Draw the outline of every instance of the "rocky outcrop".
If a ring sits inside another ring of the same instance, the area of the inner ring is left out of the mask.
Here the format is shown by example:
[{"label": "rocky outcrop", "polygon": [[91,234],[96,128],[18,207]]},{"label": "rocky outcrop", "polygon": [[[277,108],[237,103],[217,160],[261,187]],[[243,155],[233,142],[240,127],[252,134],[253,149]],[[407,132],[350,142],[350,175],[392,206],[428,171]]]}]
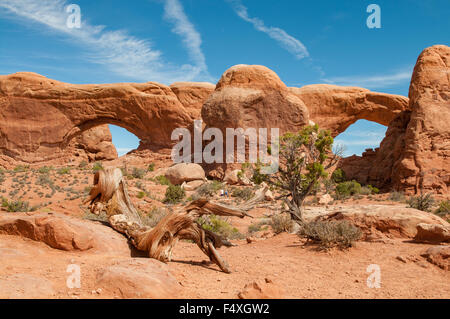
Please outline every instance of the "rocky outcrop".
[{"label": "rocky outcrop", "polygon": [[434,246],[427,249],[421,256],[427,259],[427,261],[443,269],[444,270],[450,270],[450,246],[448,245],[446,246]]},{"label": "rocky outcrop", "polygon": [[384,205],[371,205],[370,208],[363,206],[353,206],[322,216],[317,217],[322,220],[346,220],[363,230],[365,240],[386,236],[402,238],[414,238],[417,234],[417,226],[422,223],[427,224],[432,224],[441,225],[449,228],[449,224],[441,218],[433,214],[415,209],[396,206]]},{"label": "rocky outcrop", "polygon": [[414,239],[415,241],[422,242],[438,243],[445,242],[450,242],[450,225],[432,224],[428,224],[422,223],[417,225],[417,233]]},{"label": "rocky outcrop", "polygon": [[131,252],[125,237],[110,228],[94,222],[86,221],[56,213],[0,213],[0,233],[19,236],[42,242],[53,248],[68,251],[81,251],[92,250],[100,253],[111,254],[118,256],[130,256]]},{"label": "rocky outcrop", "polygon": [[373,152],[369,152],[360,157],[355,156],[344,160],[340,165],[350,179],[354,178],[364,183],[368,183],[387,190],[393,189],[400,190],[410,193],[417,193],[430,191],[447,195],[450,184],[450,128],[448,124],[450,120],[450,47],[443,45],[437,45],[424,50],[418,58],[412,77],[409,94],[409,111],[401,112],[390,124],[385,138],[381,143],[380,148]]},{"label": "rocky outcrop", "polygon": [[165,173],[165,177],[174,185],[180,185],[185,182],[189,182],[198,180],[203,181],[205,180],[205,173],[203,169],[199,164],[193,163],[179,163],[168,168]]},{"label": "rocky outcrop", "polygon": [[296,131],[309,122],[308,110],[303,102],[288,90],[286,86],[273,71],[263,66],[249,65],[236,65],[226,71],[217,84],[214,92],[209,96],[202,109],[202,118],[208,127],[217,127],[225,132],[225,128],[279,128],[281,133],[288,131]]},{"label": "rocky outcrop", "polygon": [[73,139],[88,129],[107,123],[121,126],[137,136],[141,141],[141,146],[158,148],[172,146],[171,133],[175,128],[188,126],[193,120],[170,87],[155,82],[139,83],[128,83],[93,85],[75,85],[52,80],[34,73],[17,73],[0,77],[0,153],[12,159],[30,163],[43,162],[64,156],[64,150]]},{"label": "rocky outcrop", "polygon": [[70,158],[74,156],[80,159],[88,161],[88,162],[106,160],[115,160],[118,156],[117,151],[112,142],[112,137],[108,125],[100,125],[85,131],[79,136],[72,140],[67,148],[65,149],[66,157]]},{"label": "rocky outcrop", "polygon": [[175,93],[178,99],[185,108],[186,110],[193,119],[201,119],[201,110],[204,103],[215,89],[215,85],[211,83],[205,82],[176,82],[170,85],[171,90]]},{"label": "rocky outcrop", "polygon": [[345,87],[333,85],[321,84],[316,85],[309,85],[299,88],[289,87],[290,92],[302,100],[309,110],[310,119],[321,128],[330,130],[333,137],[345,131],[352,124],[360,119],[364,119],[382,124],[387,126],[399,113],[408,109],[408,98],[398,95],[374,92],[363,88],[353,87]]},{"label": "rocky outcrop", "polygon": [[167,265],[155,259],[139,259],[133,258],[116,262],[112,265],[100,270],[98,274],[96,286],[100,287],[106,291],[114,293],[122,298],[171,299],[176,298],[181,287],[175,279],[169,272]]}]

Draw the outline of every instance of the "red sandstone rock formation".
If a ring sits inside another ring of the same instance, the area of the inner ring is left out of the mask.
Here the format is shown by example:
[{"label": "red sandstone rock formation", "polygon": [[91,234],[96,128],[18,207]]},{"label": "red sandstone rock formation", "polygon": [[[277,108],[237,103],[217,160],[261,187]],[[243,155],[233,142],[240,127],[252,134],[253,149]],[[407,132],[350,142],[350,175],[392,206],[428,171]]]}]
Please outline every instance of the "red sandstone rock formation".
[{"label": "red sandstone rock formation", "polygon": [[84,132],[79,136],[72,140],[68,147],[64,150],[67,154],[67,158],[73,158],[73,156],[79,157],[79,159],[88,161],[115,160],[118,156],[117,151],[115,147],[112,143],[112,137],[108,125],[101,125],[92,128]]},{"label": "red sandstone rock formation", "polygon": [[34,73],[18,73],[0,77],[0,148],[2,156],[30,163],[48,161],[63,156],[64,150],[72,140],[83,132],[98,125],[109,123],[122,126],[140,138],[142,144],[158,147],[166,147],[172,144],[170,137],[174,128],[187,126],[192,122],[192,118],[172,90],[167,86],[153,82],[92,85],[74,85],[52,80]]},{"label": "red sandstone rock formation", "polygon": [[171,90],[174,92],[189,114],[193,119],[201,119],[201,110],[204,103],[210,95],[215,90],[215,85],[207,82],[176,82],[170,85]]},{"label": "red sandstone rock formation", "polygon": [[289,90],[303,101],[309,110],[310,119],[319,125],[320,128],[331,130],[333,137],[345,131],[352,124],[360,119],[364,119],[382,124],[387,126],[399,113],[408,109],[408,98],[402,96],[375,92],[366,89],[355,87],[344,87],[333,85],[320,84],[316,85],[309,85],[299,88],[289,88]]},{"label": "red sandstone rock formation", "polygon": [[390,124],[385,138],[375,153],[367,152],[362,157],[354,156],[343,160],[341,166],[348,178],[354,178],[364,183],[369,183],[388,190],[392,188],[410,193],[417,193],[431,191],[447,195],[450,183],[450,47],[443,45],[437,45],[424,50],[419,57],[415,66],[411,82],[409,96],[409,111],[402,112]]}]

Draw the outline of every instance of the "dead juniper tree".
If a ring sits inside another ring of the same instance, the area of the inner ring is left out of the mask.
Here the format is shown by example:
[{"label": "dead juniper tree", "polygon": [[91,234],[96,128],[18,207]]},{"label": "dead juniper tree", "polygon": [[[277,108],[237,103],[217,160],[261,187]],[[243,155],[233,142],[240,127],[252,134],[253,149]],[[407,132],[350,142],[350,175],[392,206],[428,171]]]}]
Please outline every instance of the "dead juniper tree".
[{"label": "dead juniper tree", "polygon": [[319,130],[318,125],[307,126],[297,133],[287,133],[280,137],[279,146],[279,167],[278,172],[262,177],[268,184],[273,186],[282,193],[276,199],[282,199],[287,204],[289,212],[293,220],[300,224],[303,223],[302,209],[304,204],[305,198],[310,194],[321,178],[327,176],[326,170],[336,164],[344,151],[343,147],[337,147],[332,154],[333,139],[329,131]]},{"label": "dead juniper tree", "polygon": [[223,216],[236,216],[241,218],[248,216],[247,211],[264,198],[264,194],[267,189],[263,189],[256,193],[255,197],[238,207],[232,207],[212,202],[204,198],[193,201],[186,206],[168,214],[153,228],[144,225],[139,214],[133,205],[128,194],[126,183],[119,168],[106,168],[95,173],[94,178],[94,185],[89,194],[89,198],[84,203],[89,202],[89,206],[92,213],[98,215],[104,211],[108,217],[109,223],[113,229],[126,235],[138,250],[148,252],[148,256],[164,262],[171,261],[173,247],[181,239],[188,239],[194,241],[203,252],[226,273],[230,273],[230,268],[215,249],[229,243],[218,235],[210,231],[204,229],[196,222],[197,218],[203,215],[212,214]]}]

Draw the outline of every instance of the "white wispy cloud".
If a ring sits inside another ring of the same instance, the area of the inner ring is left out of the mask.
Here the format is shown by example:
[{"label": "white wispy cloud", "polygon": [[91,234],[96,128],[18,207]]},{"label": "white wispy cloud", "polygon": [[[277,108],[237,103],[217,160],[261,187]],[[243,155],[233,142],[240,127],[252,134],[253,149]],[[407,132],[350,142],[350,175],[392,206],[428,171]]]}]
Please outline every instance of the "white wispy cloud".
[{"label": "white wispy cloud", "polygon": [[307,49],[302,42],[285,32],[284,30],[277,27],[267,27],[261,19],[257,18],[253,18],[248,15],[248,9],[242,4],[240,0],[227,0],[232,6],[237,15],[245,21],[251,23],[256,30],[266,33],[268,36],[276,41],[284,48],[298,59],[309,57],[309,54]]},{"label": "white wispy cloud", "polygon": [[367,76],[352,76],[336,77],[321,79],[326,83],[345,86],[355,86],[373,89],[383,88],[402,83],[409,81],[411,79],[412,71],[412,67],[405,69],[399,71],[388,74],[381,75]]},{"label": "white wispy cloud", "polygon": [[167,0],[165,4],[167,17],[173,17],[175,24],[174,32],[184,37],[183,41],[188,49],[189,56],[194,64],[175,65],[164,60],[162,52],[153,48],[151,41],[139,39],[128,34],[125,30],[107,31],[105,26],[88,24],[86,17],[82,17],[82,28],[67,28],[66,23],[68,15],[64,10],[68,4],[66,0],[0,0],[0,6],[7,13],[12,13],[21,20],[30,21],[44,25],[53,30],[66,35],[77,44],[85,48],[90,52],[88,59],[93,62],[104,65],[111,71],[135,80],[146,81],[156,81],[168,84],[177,81],[188,81],[201,77],[205,78],[207,73],[205,60],[200,48],[201,41],[200,36],[184,14],[183,9],[177,0]]}]

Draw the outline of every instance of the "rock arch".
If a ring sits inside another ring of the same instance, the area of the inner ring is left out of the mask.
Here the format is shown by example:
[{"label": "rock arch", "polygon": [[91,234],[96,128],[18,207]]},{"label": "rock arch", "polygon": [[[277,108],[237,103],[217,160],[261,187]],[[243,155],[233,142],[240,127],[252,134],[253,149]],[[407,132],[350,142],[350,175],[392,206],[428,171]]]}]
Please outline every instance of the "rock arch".
[{"label": "rock arch", "polygon": [[[71,141],[83,132],[103,124],[113,124],[123,127],[137,136],[146,147],[164,148],[172,145],[171,133],[175,128],[188,126],[193,119],[188,111],[170,87],[155,82],[90,85],[78,85],[59,82],[34,73],[21,72],[0,77],[0,149],[2,156],[30,163],[47,161],[63,156],[63,151]],[[183,89],[184,95],[188,96],[187,89]],[[205,89],[212,91],[211,86]],[[198,95],[199,100],[204,95]],[[193,88],[199,90],[198,85]]]}]

